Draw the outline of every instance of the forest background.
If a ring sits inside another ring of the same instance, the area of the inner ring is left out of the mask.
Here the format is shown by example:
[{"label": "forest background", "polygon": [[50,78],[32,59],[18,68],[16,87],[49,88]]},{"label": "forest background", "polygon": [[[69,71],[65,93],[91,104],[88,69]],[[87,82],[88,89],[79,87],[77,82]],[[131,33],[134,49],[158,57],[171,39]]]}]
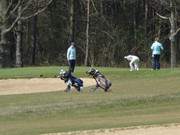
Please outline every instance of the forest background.
[{"label": "forest background", "polygon": [[177,67],[180,63],[180,1],[178,0],[0,0],[0,30],[1,34],[0,45],[0,67],[19,67],[37,65],[67,65],[66,54],[67,49],[71,41],[74,41],[77,49],[77,65],[110,66],[119,66],[124,67],[128,63],[124,60],[124,56],[128,54],[134,54],[139,56],[141,60],[141,66],[146,67],[151,67],[151,51],[150,47],[156,36],[160,36],[160,42],[163,44],[164,50],[161,56],[161,61],[162,67]]}]

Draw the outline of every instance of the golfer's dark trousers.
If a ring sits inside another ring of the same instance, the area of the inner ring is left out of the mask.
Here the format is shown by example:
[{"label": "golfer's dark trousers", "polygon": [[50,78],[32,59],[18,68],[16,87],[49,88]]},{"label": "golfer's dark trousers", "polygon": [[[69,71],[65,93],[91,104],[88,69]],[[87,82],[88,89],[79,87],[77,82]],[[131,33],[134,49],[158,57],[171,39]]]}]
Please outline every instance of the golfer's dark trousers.
[{"label": "golfer's dark trousers", "polygon": [[69,72],[72,73],[73,73],[75,68],[75,64],[76,60],[69,60]]},{"label": "golfer's dark trousers", "polygon": [[154,55],[153,60],[153,68],[154,70],[159,69],[160,69],[160,55]]}]

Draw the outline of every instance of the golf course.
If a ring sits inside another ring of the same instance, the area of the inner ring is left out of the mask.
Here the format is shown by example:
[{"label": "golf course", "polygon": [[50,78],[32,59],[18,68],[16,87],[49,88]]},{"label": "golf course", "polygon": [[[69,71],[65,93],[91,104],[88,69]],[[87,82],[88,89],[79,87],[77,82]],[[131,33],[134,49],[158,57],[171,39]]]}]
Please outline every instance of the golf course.
[{"label": "golf course", "polygon": [[[88,68],[86,67],[76,67],[75,77],[84,78],[84,88],[82,92],[78,92],[74,89],[69,92],[64,92],[65,84],[61,79],[57,78],[60,68],[68,68],[66,67],[51,66],[53,67],[35,67],[0,69],[1,86],[0,95],[0,135],[43,135],[57,135],[61,133],[83,134],[83,132],[91,134],[96,133],[97,135],[109,133],[110,135],[112,128],[112,134],[121,134],[114,131],[129,129],[135,129],[141,127],[160,127],[170,125],[174,125],[178,127],[178,123],[180,123],[180,88],[179,84],[180,80],[180,70],[177,68],[172,70],[170,69],[162,69],[158,71],[153,71],[150,69],[141,69],[138,71],[129,72],[129,68],[115,68],[95,67],[100,71],[112,82],[112,86],[109,92],[105,92],[100,88],[95,91],[91,90],[96,86],[94,80],[85,73]],[[9,80],[19,81],[14,90],[8,83]],[[46,86],[39,89],[35,87],[39,79],[42,82],[38,84]],[[22,82],[23,91],[19,82]],[[48,88],[48,82],[52,86]],[[32,83],[32,79],[37,79]],[[59,82],[59,86],[55,85]],[[52,88],[54,84],[56,88]],[[4,92],[8,90],[8,94]],[[21,92],[17,92],[19,89]]]}]

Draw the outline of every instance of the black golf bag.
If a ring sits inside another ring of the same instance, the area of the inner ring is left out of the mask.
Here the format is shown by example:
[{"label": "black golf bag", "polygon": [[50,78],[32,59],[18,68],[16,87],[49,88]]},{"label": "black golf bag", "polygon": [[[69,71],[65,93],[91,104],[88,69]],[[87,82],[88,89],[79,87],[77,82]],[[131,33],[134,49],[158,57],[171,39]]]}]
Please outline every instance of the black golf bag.
[{"label": "black golf bag", "polygon": [[105,92],[107,92],[111,86],[112,85],[110,81],[110,80],[107,79],[104,75],[94,68],[90,68],[86,73],[94,78],[96,82],[96,86],[95,90],[99,87],[103,89],[104,89]]},{"label": "black golf bag", "polygon": [[62,79],[60,80],[64,80],[64,81],[67,85],[67,87],[65,91],[67,92],[71,90],[71,86],[75,87],[77,91],[79,91],[80,92],[83,88],[83,81],[81,79],[77,78],[74,76],[69,72],[62,70],[61,70],[58,76],[58,78]]}]

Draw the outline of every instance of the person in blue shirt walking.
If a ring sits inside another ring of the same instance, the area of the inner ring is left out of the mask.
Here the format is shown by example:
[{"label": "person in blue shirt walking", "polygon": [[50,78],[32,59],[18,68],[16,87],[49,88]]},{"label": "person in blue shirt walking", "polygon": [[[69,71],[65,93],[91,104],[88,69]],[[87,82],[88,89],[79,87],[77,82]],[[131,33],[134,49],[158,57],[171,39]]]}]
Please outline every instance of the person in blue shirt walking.
[{"label": "person in blue shirt walking", "polygon": [[76,60],[76,50],[74,42],[72,42],[71,41],[70,46],[67,51],[67,58],[69,66],[69,73],[73,73],[75,68]]},{"label": "person in blue shirt walking", "polygon": [[160,67],[160,59],[161,51],[163,50],[163,46],[162,45],[159,41],[159,39],[160,38],[156,37],[154,42],[151,47],[152,52],[153,64],[153,68],[154,70],[158,69],[159,71]]}]

